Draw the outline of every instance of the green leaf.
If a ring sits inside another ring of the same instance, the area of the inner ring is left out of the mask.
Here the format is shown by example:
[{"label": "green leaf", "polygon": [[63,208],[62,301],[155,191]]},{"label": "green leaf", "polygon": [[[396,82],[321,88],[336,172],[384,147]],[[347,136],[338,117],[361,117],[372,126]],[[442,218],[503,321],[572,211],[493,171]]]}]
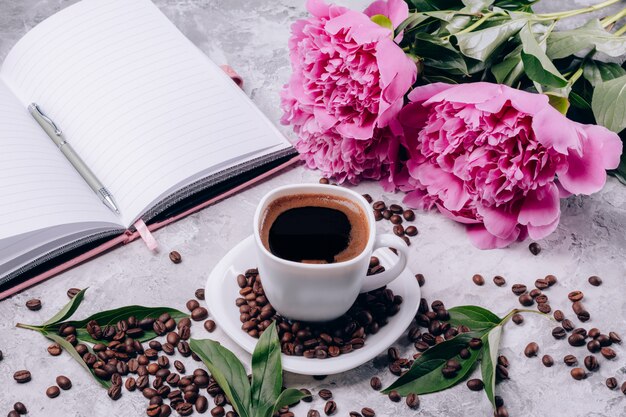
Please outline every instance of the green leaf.
[{"label": "green leaf", "polygon": [[495,373],[501,334],[502,332],[502,326],[498,325],[490,331],[487,335],[483,336],[483,351],[481,359],[481,371],[485,392],[495,410],[496,407],[495,402],[495,387],[496,375]]},{"label": "green leaf", "polygon": [[447,10],[459,10],[464,6],[462,0],[408,0],[410,6],[412,5],[418,11],[422,12],[426,11]]},{"label": "green leaf", "polygon": [[[148,307],[133,305],[97,313],[85,319],[76,321],[69,321],[68,324],[77,328],[77,338],[83,341],[91,343],[95,343],[102,342],[93,339],[86,330],[86,326],[89,321],[94,320],[101,326],[114,325],[119,321],[134,316],[139,321],[146,318],[158,318],[162,313],[167,313],[177,321],[189,315],[178,310],[166,307]],[[142,336],[136,340],[143,342],[153,339],[158,335],[152,330],[146,330]]]},{"label": "green leaf", "polygon": [[501,62],[492,66],[491,71],[496,79],[497,83],[512,86],[523,73],[523,69],[524,69],[521,57],[521,48],[520,48],[516,55],[510,55]]},{"label": "green leaf", "polygon": [[282,386],[281,348],[276,329],[275,322],[273,322],[263,333],[256,344],[252,357],[252,378],[251,393],[252,397],[251,402],[253,408],[270,405],[273,406],[281,393]]},{"label": "green leaf", "polygon": [[[410,393],[423,394],[440,391],[455,385],[469,374],[476,364],[482,349],[470,350],[471,356],[465,360],[459,358],[458,354],[462,349],[467,347],[468,342],[474,337],[482,337],[486,332],[472,332],[470,333],[463,333],[430,348],[423,353],[419,358],[415,360],[408,372],[399,378],[391,385],[382,392],[387,394],[393,390],[397,391],[400,395],[405,396]],[[441,371],[447,361],[456,357],[462,366],[456,377],[448,379],[444,377]]]},{"label": "green leaf", "polygon": [[567,97],[562,97],[564,96],[551,92],[543,93],[548,96],[550,105],[564,115],[566,115],[569,108],[570,103]]},{"label": "green leaf", "polygon": [[459,306],[448,309],[450,316],[450,323],[455,326],[464,325],[468,327],[473,331],[488,331],[500,323],[501,323],[502,319],[488,310],[477,306]]},{"label": "green leaf", "polygon": [[381,14],[378,14],[371,17],[371,21],[382,27],[391,30],[393,33],[393,24],[390,19],[386,16]]},{"label": "green leaf", "polygon": [[592,107],[597,123],[617,133],[621,132],[626,126],[626,75],[618,78],[598,84],[593,92]]},{"label": "green leaf", "polygon": [[539,1],[540,0],[496,0],[494,6],[507,10],[512,11],[523,11],[532,12],[531,5]]},{"label": "green leaf", "polygon": [[[608,172],[611,175],[616,177],[622,184],[626,185],[626,152],[623,152],[620,159],[620,164],[616,170],[612,170]],[[621,134],[620,136],[622,136],[622,140],[624,143],[624,138]]]},{"label": "green leaf", "polygon": [[594,87],[603,82],[611,80],[626,75],[626,71],[619,65],[615,63],[609,63],[592,60],[586,60],[583,66],[583,75]]},{"label": "green leaf", "polygon": [[189,343],[192,351],[200,357],[233,406],[238,415],[242,417],[256,417],[253,413],[251,406],[250,396],[251,390],[247,375],[242,364],[236,356],[230,351],[222,346],[217,342],[210,340],[203,340],[191,339]]},{"label": "green leaf", "polygon": [[43,323],[44,328],[45,327],[57,324],[64,321],[70,317],[77,310],[80,305],[82,301],[87,288],[85,288],[76,294],[61,310],[47,321]]},{"label": "green leaf", "polygon": [[467,66],[463,58],[459,52],[452,47],[449,43],[444,41],[439,38],[426,33],[416,33],[414,43],[411,52],[423,59],[426,67],[436,68],[447,72],[454,75],[468,75],[468,71]]},{"label": "green leaf", "polygon": [[572,106],[580,109],[586,111],[591,111],[591,104],[582,97],[577,93],[573,91],[570,94],[569,99]]},{"label": "green leaf", "polygon": [[520,31],[520,38],[523,46],[521,54],[525,72],[530,79],[542,85],[559,88],[565,87],[568,83],[551,61],[535,38],[531,28],[530,23],[527,23]]},{"label": "green leaf", "polygon": [[582,51],[587,51],[594,48],[598,51],[612,57],[621,57],[626,55],[626,37],[620,36],[616,36],[604,29],[602,25],[598,19],[592,19],[583,26],[572,30],[558,31],[552,32],[547,41],[547,55],[552,59],[560,59],[568,57]]},{"label": "green leaf", "polygon": [[429,19],[429,16],[419,13],[411,13],[408,18],[403,21],[395,30],[394,37],[406,30],[409,30],[415,27],[421,23]]},{"label": "green leaf", "polygon": [[272,409],[272,415],[277,412],[281,408],[285,406],[289,406],[294,404],[304,398],[308,396],[308,395],[304,393],[297,389],[290,388],[284,390],[280,395]]},{"label": "green leaf", "polygon": [[91,374],[94,379],[104,387],[108,389],[111,385],[110,381],[106,381],[96,376],[92,369],[88,367],[80,355],[76,350],[72,344],[71,344],[64,338],[54,333],[43,331],[42,334],[49,339],[57,343],[71,356],[86,370]]},{"label": "green leaf", "polygon": [[459,48],[464,55],[482,61],[486,61],[496,49],[518,33],[528,20],[521,18],[516,19],[507,20],[500,24],[485,29],[454,35],[457,40]]}]

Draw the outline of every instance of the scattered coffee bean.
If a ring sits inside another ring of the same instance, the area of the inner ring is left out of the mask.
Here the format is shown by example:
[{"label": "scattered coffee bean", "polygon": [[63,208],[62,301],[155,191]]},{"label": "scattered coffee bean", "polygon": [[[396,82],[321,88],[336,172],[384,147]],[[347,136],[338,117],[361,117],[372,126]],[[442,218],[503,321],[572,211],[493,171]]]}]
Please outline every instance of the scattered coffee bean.
[{"label": "scattered coffee bean", "polygon": [[389,220],[390,220],[392,224],[397,225],[401,224],[403,221],[402,217],[400,215],[396,214],[395,214],[391,216]]},{"label": "scattered coffee bean", "polygon": [[578,364],[577,358],[573,355],[569,354],[571,355],[566,355],[564,358],[564,363],[568,366],[574,366]]},{"label": "scattered coffee bean", "polygon": [[332,401],[327,401],[324,407],[324,413],[328,416],[335,414],[337,410],[337,406],[335,402],[331,400]]},{"label": "scattered coffee bean", "polygon": [[510,367],[509,366],[509,362],[507,357],[503,355],[499,355],[501,356],[498,356],[497,361],[498,364],[503,366],[506,368]]},{"label": "scattered coffee bean", "polygon": [[333,395],[331,391],[327,389],[323,389],[319,391],[318,394],[323,400],[328,400],[332,399]]},{"label": "scattered coffee bean", "polygon": [[56,343],[52,343],[54,344],[49,345],[47,349],[48,353],[52,356],[58,356],[62,353],[62,349],[60,345]]},{"label": "scattered coffee bean", "polygon": [[378,390],[382,389],[382,383],[379,377],[374,376],[374,377],[371,378],[370,383],[371,388],[377,391],[380,391]]},{"label": "scattered coffee bean", "polygon": [[493,280],[494,284],[501,287],[502,285],[503,287],[506,283],[506,281],[504,277],[498,275],[493,278]]},{"label": "scattered coffee bean", "polygon": [[545,314],[548,314],[551,310],[551,306],[547,303],[539,303],[537,307],[539,311]]},{"label": "scattered coffee bean", "polygon": [[417,280],[420,287],[422,287],[425,283],[425,278],[423,274],[419,273],[415,275],[415,277]]},{"label": "scattered coffee bean", "polygon": [[568,299],[573,302],[579,301],[583,299],[584,298],[584,294],[580,291],[576,290],[577,291],[573,291],[568,294]]},{"label": "scattered coffee bean", "polygon": [[551,287],[557,283],[558,281],[557,277],[551,274],[549,274],[544,278],[547,282],[549,286],[550,287]]},{"label": "scattered coffee bean", "polygon": [[207,332],[212,332],[214,331],[216,327],[216,323],[212,320],[206,320],[204,323],[204,327]]},{"label": "scattered coffee bean", "polygon": [[484,388],[484,384],[482,380],[478,379],[469,379],[466,384],[469,389],[473,391],[479,391],[483,389]]},{"label": "scattered coffee bean", "polygon": [[31,373],[27,370],[20,370],[16,372],[15,372],[13,376],[14,380],[18,383],[26,383],[30,381],[31,379]]},{"label": "scattered coffee bean", "polygon": [[533,255],[537,256],[541,251],[541,247],[538,243],[534,242],[533,242],[529,244],[529,250]]},{"label": "scattered coffee bean", "polygon": [[542,291],[536,288],[534,289],[532,289],[529,293],[530,297],[534,299],[533,300],[541,295],[542,295]]},{"label": "scattered coffee bean", "polygon": [[205,320],[208,316],[208,312],[206,308],[202,307],[197,307],[191,312],[191,316],[192,320],[196,321],[200,321]]},{"label": "scattered coffee bean", "polygon": [[21,402],[16,402],[13,407],[15,412],[16,411],[19,414],[23,415],[28,413],[28,411],[25,405]]},{"label": "scattered coffee bean", "polygon": [[391,204],[389,207],[390,211],[395,214],[400,214],[403,212],[403,208],[399,205],[395,204]]},{"label": "scattered coffee bean", "polygon": [[521,294],[523,295],[519,296],[519,301],[521,305],[526,306],[530,306],[534,304],[534,301],[531,295],[529,294]]},{"label": "scattered coffee bean", "polygon": [[70,288],[66,293],[69,298],[72,299],[78,294],[81,290],[77,288]]},{"label": "scattered coffee bean", "polygon": [[350,411],[349,413],[349,417],[362,417],[362,416],[359,412],[355,411]]},{"label": "scattered coffee bean", "polygon": [[195,309],[199,307],[200,307],[200,305],[198,301],[194,299],[191,299],[187,301],[186,305],[187,309],[191,312]]},{"label": "scattered coffee bean", "polygon": [[538,289],[543,290],[548,288],[549,286],[547,280],[543,279],[537,279],[535,282],[535,287]]},{"label": "scattered coffee bean", "polygon": [[588,278],[588,282],[593,286],[599,286],[602,284],[602,280],[600,277],[593,275],[595,276],[591,276]]},{"label": "scattered coffee bean", "polygon": [[200,288],[196,290],[194,296],[199,300],[205,300],[205,289],[201,288]]},{"label": "scattered coffee bean", "polygon": [[522,284],[514,284],[512,287],[512,291],[515,295],[519,296],[523,294],[527,291],[527,289],[526,285]]},{"label": "scattered coffee bean", "polygon": [[476,275],[473,275],[472,279],[475,285],[481,286],[484,285],[484,281],[485,283],[483,276],[479,274],[474,274]]},{"label": "scattered coffee bean", "polygon": [[544,366],[549,367],[553,366],[554,365],[554,361],[552,357],[549,355],[544,355],[542,358],[542,362]]},{"label": "scattered coffee bean", "polygon": [[539,350],[539,347],[537,343],[533,342],[530,342],[526,347],[524,351],[525,356],[529,358],[536,356]]},{"label": "scattered coffee bean", "polygon": [[562,311],[560,310],[556,310],[553,312],[553,316],[556,321],[561,322],[564,320],[564,315]]},{"label": "scattered coffee bean", "polygon": [[626,395],[626,381],[621,385],[621,389],[620,387],[622,393],[625,395]]},{"label": "scattered coffee bean", "polygon": [[616,378],[614,377],[610,377],[606,379],[605,383],[608,388],[612,390],[613,390],[618,387],[618,382]]},{"label": "scattered coffee bean", "polygon": [[585,337],[582,335],[578,333],[572,333],[568,338],[568,343],[572,346],[583,346],[585,343]]},{"label": "scattered coffee bean", "polygon": [[472,338],[469,342],[468,344],[471,349],[476,350],[481,348],[483,344],[481,339],[479,338]]},{"label": "scattered coffee bean", "polygon": [[555,339],[562,339],[566,337],[566,333],[565,329],[559,326],[557,326],[552,330],[552,334]]},{"label": "scattered coffee bean", "polygon": [[3,359],[3,354],[1,350],[0,351],[0,361],[4,360]]},{"label": "scattered coffee bean", "polygon": [[324,177],[323,177],[319,179],[319,183],[321,184],[328,185],[330,184],[330,180],[328,178]]},{"label": "scattered coffee bean", "polygon": [[567,331],[571,331],[574,329],[574,325],[572,321],[568,319],[564,319],[561,324],[562,327]]},{"label": "scattered coffee bean", "polygon": [[512,316],[512,320],[515,324],[519,325],[523,323],[524,319],[522,315],[518,313],[517,313]]},{"label": "scattered coffee bean", "polygon": [[41,309],[42,305],[41,301],[38,299],[29,299],[25,304],[28,309],[32,311],[37,311]]},{"label": "scattered coffee bean", "polygon": [[612,348],[608,347],[602,347],[600,351],[600,352],[605,358],[610,360],[615,358],[616,357],[616,353]]},{"label": "scattered coffee bean", "polygon": [[376,415],[375,411],[371,408],[367,407],[365,407],[361,409],[361,413],[363,416],[364,417],[375,417]]},{"label": "scattered coffee bean", "polygon": [[409,393],[406,398],[406,403],[409,408],[413,409],[417,409],[420,405],[420,401],[418,395],[414,393]]},{"label": "scattered coffee bean", "polygon": [[410,225],[412,226],[408,226],[405,230],[405,234],[408,236],[413,237],[417,235],[418,233],[418,229],[414,226]]},{"label": "scattered coffee bean", "polygon": [[320,417],[320,413],[316,410],[314,409],[312,409],[307,412],[307,417]]},{"label": "scattered coffee bean", "polygon": [[17,411],[13,410],[12,410],[8,413],[7,417],[19,417],[19,413]]},{"label": "scattered coffee bean", "polygon": [[397,391],[393,390],[388,394],[388,397],[391,401],[395,402],[399,402],[401,401],[401,397],[399,393]]},{"label": "scattered coffee bean", "polygon": [[384,219],[388,220],[392,217],[393,213],[389,210],[387,209],[382,211],[382,215]]},{"label": "scattered coffee bean", "polygon": [[169,255],[169,259],[175,264],[177,264],[181,263],[182,259],[182,257],[179,252],[175,251],[171,251]]},{"label": "scattered coffee bean", "polygon": [[586,372],[581,368],[573,368],[570,373],[573,379],[574,378],[576,380],[581,380],[586,378],[587,376]]},{"label": "scattered coffee bean", "polygon": [[56,381],[57,385],[62,389],[64,390],[68,390],[72,387],[72,383],[70,379],[66,376],[60,375],[61,376],[57,376]]},{"label": "scattered coffee bean", "polygon": [[[619,335],[615,332],[613,332],[613,331],[609,333],[609,337],[612,343],[621,344],[622,340]],[[0,361],[2,356],[0,351]]]},{"label": "scattered coffee bean", "polygon": [[599,368],[599,364],[595,356],[591,355],[589,355],[585,357],[583,362],[588,371],[595,371]]},{"label": "scattered coffee bean", "polygon": [[55,398],[59,396],[60,395],[60,391],[59,387],[55,386],[51,386],[47,388],[45,394],[50,398]]}]

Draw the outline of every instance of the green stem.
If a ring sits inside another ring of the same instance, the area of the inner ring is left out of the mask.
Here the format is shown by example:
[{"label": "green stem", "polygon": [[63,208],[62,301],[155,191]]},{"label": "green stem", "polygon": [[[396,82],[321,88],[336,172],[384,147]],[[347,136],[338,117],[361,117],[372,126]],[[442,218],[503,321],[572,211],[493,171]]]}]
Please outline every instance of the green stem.
[{"label": "green stem", "polygon": [[581,65],[576,72],[573,73],[568,82],[570,86],[571,86],[576,83],[576,81],[582,76],[584,69],[583,71],[583,66]]},{"label": "green stem", "polygon": [[615,36],[620,36],[625,33],[626,33],[626,25],[623,26],[615,32],[614,33]]},{"label": "green stem", "polygon": [[552,19],[556,19],[565,18],[587,13],[593,12],[604,8],[616,3],[620,2],[622,0],[605,0],[607,1],[590,6],[584,8],[561,12],[539,14],[535,15],[540,19],[545,19],[543,18]]},{"label": "green stem", "polygon": [[[478,20],[474,23],[466,28],[454,34],[454,36],[471,32],[479,27],[484,23],[490,18],[497,14],[493,12],[492,12],[484,14],[479,20]],[[444,36],[443,40],[447,40],[453,35],[449,35],[445,37]]]},{"label": "green stem", "polygon": [[18,323],[17,322],[16,327],[24,329],[34,330],[35,331],[42,332],[44,327],[31,325],[26,324]]},{"label": "green stem", "polygon": [[623,17],[626,16],[626,8],[616,14],[612,16],[608,16],[601,20],[602,25],[605,29],[611,25],[619,20]]}]

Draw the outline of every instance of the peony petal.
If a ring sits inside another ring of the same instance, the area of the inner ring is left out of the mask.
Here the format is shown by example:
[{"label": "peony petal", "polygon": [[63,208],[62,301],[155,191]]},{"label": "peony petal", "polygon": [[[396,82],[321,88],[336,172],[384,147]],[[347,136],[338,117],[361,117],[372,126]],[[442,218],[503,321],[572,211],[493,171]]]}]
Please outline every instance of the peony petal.
[{"label": "peony petal", "polygon": [[454,213],[448,210],[440,204],[436,204],[438,209],[441,214],[450,219],[464,224],[480,224],[481,221],[461,215],[460,213]]},{"label": "peony petal", "polygon": [[391,20],[394,28],[398,27],[409,15],[409,11],[407,3],[403,0],[376,0],[364,10],[364,14],[371,17],[378,14],[386,16]]},{"label": "peony petal", "polygon": [[509,207],[488,207],[479,205],[477,208],[477,212],[482,216],[484,225],[488,232],[493,235],[502,239],[505,239],[511,235],[516,229],[518,224],[517,220],[518,214],[514,210]]},{"label": "peony petal", "polygon": [[458,178],[452,174],[448,173],[431,163],[425,163],[416,167],[412,173],[417,180],[427,188],[429,194],[438,196],[443,206],[447,209],[453,211],[461,210],[469,200],[469,196],[464,188],[463,182]]},{"label": "peony petal", "polygon": [[[408,95],[408,99],[412,102],[423,102],[437,95],[442,92],[446,91],[454,87],[454,84],[438,83],[434,83],[421,86],[417,87],[412,90]],[[426,117],[428,115],[423,115]]]},{"label": "peony petal", "polygon": [[391,34],[389,29],[380,26],[373,22],[365,15],[359,12],[352,10],[346,10],[345,12],[327,21],[324,27],[327,32],[332,35],[337,35],[341,30],[346,30],[350,36],[357,44],[362,45],[369,43],[376,42],[382,39],[389,38]]},{"label": "peony petal", "polygon": [[328,17],[329,15],[329,10],[331,6],[327,4],[324,0],[307,0],[306,7],[307,11],[314,16],[321,18]]},{"label": "peony petal", "polygon": [[516,228],[511,235],[505,238],[499,238],[489,233],[483,225],[468,225],[466,231],[471,243],[476,247],[480,249],[491,249],[504,248],[516,241],[520,233],[519,228]]},{"label": "peony petal", "polygon": [[560,216],[551,223],[547,225],[541,226],[534,226],[529,224],[527,227],[529,236],[534,240],[542,239],[546,237],[555,231],[559,223]]},{"label": "peony petal", "polygon": [[612,169],[616,169],[620,163],[620,159],[623,149],[623,145],[619,135],[602,126],[596,125],[583,125],[584,130],[590,143],[594,146],[595,151],[600,153],[602,166],[607,170]]},{"label": "peony petal", "polygon": [[553,148],[558,152],[567,156],[570,150],[580,151],[581,147],[581,140],[584,133],[580,129],[578,124],[569,120],[562,114],[551,106],[546,106],[534,115],[532,123],[532,127],[537,140],[543,145],[548,148]]},{"label": "peony petal", "polygon": [[454,85],[448,89],[432,96],[424,104],[429,104],[445,100],[444,101],[468,104],[472,104],[481,103],[494,98],[501,94],[502,94],[502,86],[497,84],[482,82],[472,83]]},{"label": "peony petal", "polygon": [[544,226],[551,224],[560,217],[560,204],[558,188],[555,184],[551,183],[545,187],[530,191],[525,198],[523,203],[517,220],[521,225]]}]

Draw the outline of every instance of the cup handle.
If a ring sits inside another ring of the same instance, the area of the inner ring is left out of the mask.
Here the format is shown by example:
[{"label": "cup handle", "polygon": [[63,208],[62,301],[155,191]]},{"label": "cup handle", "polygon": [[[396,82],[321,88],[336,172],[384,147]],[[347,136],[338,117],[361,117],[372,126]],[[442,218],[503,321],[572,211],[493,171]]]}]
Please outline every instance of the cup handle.
[{"label": "cup handle", "polygon": [[397,250],[399,256],[397,261],[393,266],[381,273],[374,275],[368,276],[363,280],[363,284],[360,293],[368,292],[384,286],[388,284],[398,277],[406,267],[409,250],[407,245],[400,237],[390,234],[383,234],[376,237],[374,245],[374,250],[381,248],[386,248],[390,247]]}]

